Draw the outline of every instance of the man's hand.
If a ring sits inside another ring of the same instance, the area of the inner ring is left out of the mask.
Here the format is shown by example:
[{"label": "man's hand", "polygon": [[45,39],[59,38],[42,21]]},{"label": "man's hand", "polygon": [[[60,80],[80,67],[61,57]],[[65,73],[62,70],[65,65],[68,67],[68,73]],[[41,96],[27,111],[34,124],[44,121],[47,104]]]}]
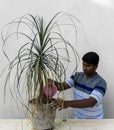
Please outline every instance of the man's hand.
[{"label": "man's hand", "polygon": [[58,98],[54,100],[52,104],[52,106],[54,109],[58,109],[59,110],[64,109],[69,107],[68,104],[68,102],[63,100],[64,99]]}]

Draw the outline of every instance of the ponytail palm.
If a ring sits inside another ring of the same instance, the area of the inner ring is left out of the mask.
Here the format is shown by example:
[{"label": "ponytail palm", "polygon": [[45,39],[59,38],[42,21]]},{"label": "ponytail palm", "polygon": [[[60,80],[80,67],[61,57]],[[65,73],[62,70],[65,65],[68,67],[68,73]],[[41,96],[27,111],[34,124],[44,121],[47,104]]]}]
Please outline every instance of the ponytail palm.
[{"label": "ponytail palm", "polygon": [[[19,97],[22,98],[21,91],[24,90],[26,91],[26,95],[28,100],[38,97],[39,101],[42,101],[43,90],[43,86],[48,83],[48,78],[52,78],[60,82],[66,78],[66,73],[70,59],[70,52],[74,58],[75,59],[74,64],[76,64],[76,68],[73,69],[77,69],[77,61],[78,55],[76,50],[65,35],[64,34],[67,28],[65,27],[71,27],[74,31],[69,33],[74,33],[73,38],[76,41],[77,32],[76,25],[75,21],[80,22],[74,16],[67,14],[62,13],[58,13],[47,23],[45,22],[43,17],[35,16],[34,16],[30,14],[25,15],[19,18],[14,19],[11,23],[5,25],[2,31],[3,47],[3,51],[9,62],[9,63],[6,69],[8,73],[6,77],[4,89],[6,90],[8,84],[9,85],[12,79],[11,77],[12,75],[15,77],[13,86],[14,86],[15,91],[18,92]],[[8,56],[6,49],[6,45],[10,43],[11,46],[16,43],[19,47],[18,51],[16,56],[12,58]],[[62,21],[63,17],[65,17],[65,21]],[[10,42],[11,39],[13,39],[13,43],[12,41]],[[11,92],[13,96],[12,88]],[[6,34],[5,32],[4,30],[6,30]]]}]

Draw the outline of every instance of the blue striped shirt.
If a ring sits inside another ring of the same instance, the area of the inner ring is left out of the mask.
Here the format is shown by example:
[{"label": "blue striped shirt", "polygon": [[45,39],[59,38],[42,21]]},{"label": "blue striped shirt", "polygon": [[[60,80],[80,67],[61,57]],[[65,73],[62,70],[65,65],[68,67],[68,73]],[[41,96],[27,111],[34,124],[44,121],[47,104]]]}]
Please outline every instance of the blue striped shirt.
[{"label": "blue striped shirt", "polygon": [[66,82],[70,87],[74,87],[75,88],[74,91],[74,100],[79,100],[83,99],[87,98],[86,99],[90,97],[90,96],[96,99],[97,101],[97,102],[94,107],[88,108],[75,108],[75,114],[76,118],[83,119],[100,119],[104,118],[103,105],[102,101],[103,97],[104,96],[106,91],[107,85],[105,81],[101,76],[97,74],[93,77],[89,79],[86,79],[86,75],[82,72],[76,72],[76,73],[66,80]]}]

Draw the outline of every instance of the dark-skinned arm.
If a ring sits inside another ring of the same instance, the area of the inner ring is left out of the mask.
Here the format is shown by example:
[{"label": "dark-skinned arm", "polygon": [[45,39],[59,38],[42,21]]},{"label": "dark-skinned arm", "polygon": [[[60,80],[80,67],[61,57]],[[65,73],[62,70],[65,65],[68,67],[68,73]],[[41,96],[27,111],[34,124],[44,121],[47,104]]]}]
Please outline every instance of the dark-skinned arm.
[{"label": "dark-skinned arm", "polygon": [[55,110],[56,109],[58,108],[59,110],[64,109],[69,107],[74,108],[84,108],[93,107],[97,102],[97,100],[95,98],[91,97],[87,98],[89,99],[74,100],[72,100],[64,101],[64,100],[59,98],[53,102],[53,106]]}]

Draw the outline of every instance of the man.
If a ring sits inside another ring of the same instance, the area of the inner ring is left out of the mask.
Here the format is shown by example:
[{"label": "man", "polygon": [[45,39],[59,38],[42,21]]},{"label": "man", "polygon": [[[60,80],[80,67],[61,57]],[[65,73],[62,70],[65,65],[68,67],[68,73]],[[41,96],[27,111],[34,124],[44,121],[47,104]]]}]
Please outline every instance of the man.
[{"label": "man", "polygon": [[[55,109],[58,108],[61,110],[62,109],[69,108],[67,107],[75,108],[75,118],[82,119],[102,119],[104,118],[103,105],[102,101],[103,97],[105,94],[107,86],[106,82],[96,71],[99,61],[99,57],[97,53],[93,52],[88,52],[82,57],[83,65],[83,72],[77,72],[70,77],[64,82],[63,81],[62,85],[64,88],[64,90],[69,88],[74,87],[74,100],[69,100],[67,101],[59,98],[53,102],[53,106]],[[61,86],[59,82],[53,81],[54,83],[57,87],[57,89],[61,91],[63,88],[61,89]],[[52,81],[51,78],[50,81]]]}]

